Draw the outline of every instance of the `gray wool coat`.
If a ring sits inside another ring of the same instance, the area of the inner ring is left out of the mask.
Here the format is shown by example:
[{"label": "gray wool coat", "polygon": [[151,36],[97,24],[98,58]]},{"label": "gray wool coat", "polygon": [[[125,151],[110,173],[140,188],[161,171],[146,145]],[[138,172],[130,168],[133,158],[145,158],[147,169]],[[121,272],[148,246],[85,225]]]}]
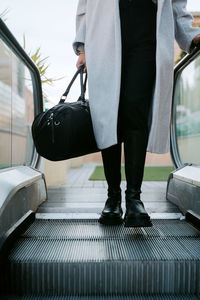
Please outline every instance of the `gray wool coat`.
[{"label": "gray wool coat", "polygon": [[[88,79],[88,91],[91,115],[95,138],[99,149],[103,149],[111,146],[117,143],[117,124],[120,92],[121,72],[121,28],[120,23],[119,0],[79,0],[76,13],[76,35],[72,45],[74,52],[78,55],[78,50],[85,50]],[[186,9],[187,0],[148,0],[153,2],[157,6],[157,30],[156,67],[156,80],[155,80],[152,105],[149,113],[150,127],[149,138],[147,148],[147,152],[158,153],[166,153],[170,151],[170,125],[173,84],[174,60],[174,40],[175,38],[181,49],[190,54],[190,45],[194,37],[200,34],[200,28],[192,27],[193,16]]]}]

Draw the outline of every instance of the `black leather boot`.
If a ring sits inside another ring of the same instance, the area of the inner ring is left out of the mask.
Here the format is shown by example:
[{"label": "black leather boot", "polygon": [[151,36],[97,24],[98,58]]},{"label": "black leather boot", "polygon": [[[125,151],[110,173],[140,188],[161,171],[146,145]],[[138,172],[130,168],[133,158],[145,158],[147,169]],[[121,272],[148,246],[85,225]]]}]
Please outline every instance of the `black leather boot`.
[{"label": "black leather boot", "polygon": [[145,160],[146,155],[147,137],[147,132],[140,130],[134,130],[126,133],[124,141],[125,165],[125,171],[127,183],[127,188],[125,192],[126,210],[124,220],[124,227],[148,227],[152,226],[152,221],[151,223],[150,217],[146,211],[143,203],[140,198],[141,190],[141,186],[143,177]]},{"label": "black leather boot", "polygon": [[109,225],[113,225],[122,224],[123,222],[123,217],[122,219],[123,212],[121,206],[121,189],[120,187],[116,189],[117,188],[108,187],[108,197],[105,204],[104,208],[98,221],[100,222],[98,223]]},{"label": "black leather boot", "polygon": [[125,191],[126,197],[126,212],[124,218],[124,226],[127,227],[149,227],[153,226],[150,217],[146,211],[143,203],[140,199],[139,193],[141,193],[136,190],[132,189],[129,188],[129,189]]},{"label": "black leather boot", "polygon": [[105,176],[108,184],[108,190],[107,188],[108,196],[104,208],[99,219],[100,224],[107,224],[114,225],[121,224],[123,221],[122,217],[123,213],[121,206],[121,190],[120,186],[121,180],[121,143],[116,144],[101,151],[103,161],[104,171]]}]

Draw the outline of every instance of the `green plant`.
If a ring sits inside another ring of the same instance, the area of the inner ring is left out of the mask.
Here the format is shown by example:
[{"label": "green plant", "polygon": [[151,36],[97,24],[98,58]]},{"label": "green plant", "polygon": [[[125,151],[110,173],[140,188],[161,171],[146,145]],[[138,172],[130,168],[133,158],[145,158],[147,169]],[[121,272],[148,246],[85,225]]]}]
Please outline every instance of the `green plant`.
[{"label": "green plant", "polygon": [[[28,54],[36,65],[39,71],[41,79],[41,81],[43,85],[46,84],[52,85],[53,82],[61,79],[65,77],[58,78],[56,79],[54,78],[50,78],[46,76],[47,70],[49,66],[50,65],[46,65],[46,59],[47,61],[48,57],[41,58],[41,49],[39,46],[33,54],[30,50],[28,53]],[[23,34],[23,47],[26,51],[26,41],[25,34]]]},{"label": "green plant", "polygon": [[[61,79],[65,77],[57,78],[58,79],[53,78],[50,78],[46,76],[46,75],[49,65],[46,65],[46,61],[48,58],[48,56],[43,58],[41,56],[41,49],[39,46],[33,54],[30,50],[28,53],[28,54],[31,58],[37,67],[39,72],[43,89],[44,98],[48,99],[48,97],[46,93],[44,88],[44,84],[47,84],[52,85],[54,81],[60,80]],[[23,34],[23,47],[25,51],[26,49],[26,41],[25,34]]]}]

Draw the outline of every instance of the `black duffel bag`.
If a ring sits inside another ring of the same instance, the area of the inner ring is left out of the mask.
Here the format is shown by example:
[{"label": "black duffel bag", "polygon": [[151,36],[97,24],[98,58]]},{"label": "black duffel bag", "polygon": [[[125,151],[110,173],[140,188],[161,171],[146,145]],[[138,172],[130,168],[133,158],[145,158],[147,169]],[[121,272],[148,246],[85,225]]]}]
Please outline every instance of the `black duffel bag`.
[{"label": "black duffel bag", "polygon": [[[68,86],[65,92],[60,99],[58,104],[46,111],[38,113],[34,120],[31,127],[33,139],[37,152],[43,157],[52,161],[57,161],[69,159],[100,151],[97,146],[94,135],[89,105],[89,101],[85,99],[85,95],[87,78],[87,70],[86,73],[85,80],[83,84],[83,75],[84,65],[81,65],[76,72]],[[74,81],[80,72],[81,94],[76,102],[65,102],[67,96]]]}]

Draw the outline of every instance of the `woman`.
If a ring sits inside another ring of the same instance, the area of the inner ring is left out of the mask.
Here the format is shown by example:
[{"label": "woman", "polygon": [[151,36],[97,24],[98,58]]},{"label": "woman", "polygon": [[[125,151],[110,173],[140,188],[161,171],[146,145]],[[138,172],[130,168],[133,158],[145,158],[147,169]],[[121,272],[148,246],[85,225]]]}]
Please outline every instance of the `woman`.
[{"label": "woman", "polygon": [[169,128],[173,82],[174,36],[180,47],[189,54],[192,49],[200,40],[200,28],[194,28],[191,24],[193,20],[191,15],[185,8],[187,1],[183,0],[79,0],[76,17],[76,35],[73,45],[74,51],[78,56],[77,67],[84,64],[88,74],[88,83],[90,107],[95,137],[102,154],[105,175],[108,185],[108,197],[101,215],[99,222],[103,224],[122,224],[121,191],[120,185],[121,179],[121,143],[124,142],[125,168],[127,187],[125,192],[126,208],[124,223],[126,227],[152,226],[151,220],[140,198],[146,152],[159,153],[165,153],[169,151]]}]

